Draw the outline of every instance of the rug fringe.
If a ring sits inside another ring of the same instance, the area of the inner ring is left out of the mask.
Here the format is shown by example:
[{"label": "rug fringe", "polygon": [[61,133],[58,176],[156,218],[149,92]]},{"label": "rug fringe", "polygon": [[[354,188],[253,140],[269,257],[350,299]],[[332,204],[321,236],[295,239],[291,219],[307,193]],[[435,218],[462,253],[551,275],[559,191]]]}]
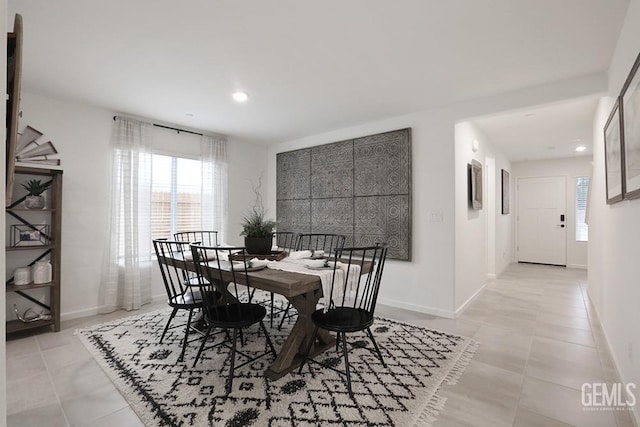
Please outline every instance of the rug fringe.
[{"label": "rug fringe", "polygon": [[[454,365],[445,377],[443,383],[450,385],[455,385],[471,361],[475,353],[479,347],[479,343],[473,340],[469,340],[465,348],[460,355]],[[436,391],[429,400],[413,424],[414,427],[429,427],[436,421],[440,411],[444,408],[447,398],[438,395],[438,391]]]},{"label": "rug fringe", "polygon": [[468,366],[477,350],[479,347],[479,343],[473,340],[470,340],[465,350],[461,354],[455,364],[447,374],[444,381],[445,381],[447,385],[455,385]]},{"label": "rug fringe", "polygon": [[447,398],[439,396],[435,393],[429,400],[416,420],[413,426],[416,427],[420,427],[431,426],[433,422],[437,421],[437,416],[440,410],[444,408]]}]

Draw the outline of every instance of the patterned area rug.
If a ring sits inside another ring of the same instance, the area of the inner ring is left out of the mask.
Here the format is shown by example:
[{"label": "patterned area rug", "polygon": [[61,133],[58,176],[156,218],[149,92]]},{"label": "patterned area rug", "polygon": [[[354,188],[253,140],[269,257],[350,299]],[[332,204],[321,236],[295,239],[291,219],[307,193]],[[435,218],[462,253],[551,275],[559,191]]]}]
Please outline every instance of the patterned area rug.
[{"label": "patterned area rug", "polygon": [[[225,398],[225,379],[228,373],[229,349],[222,345],[204,352],[196,367],[192,366],[200,342],[191,342],[185,356],[185,363],[176,363],[181,349],[182,327],[170,331],[161,345],[158,341],[170,313],[168,309],[134,316],[78,331],[79,337],[145,424],[149,426],[297,426],[424,426],[433,421],[445,402],[436,393],[442,383],[453,384],[469,362],[477,346],[471,339],[377,317],[372,329],[387,365],[383,367],[371,348],[371,343],[365,334],[349,336],[352,347],[349,357],[352,367],[352,383],[355,401],[349,397],[344,376],[312,362],[301,374],[292,373],[276,381],[269,381],[262,375],[273,359],[270,355],[236,370],[231,394]],[[241,350],[248,353],[264,351],[265,337],[254,327],[244,332],[245,345]],[[340,370],[344,367],[341,354],[331,349],[315,359]],[[279,331],[274,327],[269,332],[277,351],[286,338],[294,318]]]}]

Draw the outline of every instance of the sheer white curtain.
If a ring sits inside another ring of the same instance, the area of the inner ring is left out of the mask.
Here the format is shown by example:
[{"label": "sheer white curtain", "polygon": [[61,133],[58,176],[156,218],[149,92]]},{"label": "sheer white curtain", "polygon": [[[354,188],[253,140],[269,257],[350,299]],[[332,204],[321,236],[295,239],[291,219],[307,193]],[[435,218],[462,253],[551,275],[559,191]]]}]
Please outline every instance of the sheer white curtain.
[{"label": "sheer white curtain", "polygon": [[112,175],[108,233],[99,296],[99,312],[104,313],[119,309],[134,310],[151,301],[151,273],[152,263],[151,218],[152,124],[119,117],[113,123],[111,140],[112,160]]},{"label": "sheer white curtain", "polygon": [[202,135],[200,144],[202,175],[202,191],[201,195],[202,219],[202,226],[204,230],[218,230],[218,241],[221,243],[226,241],[227,207],[227,195],[228,191],[227,174],[227,142],[225,138]]}]

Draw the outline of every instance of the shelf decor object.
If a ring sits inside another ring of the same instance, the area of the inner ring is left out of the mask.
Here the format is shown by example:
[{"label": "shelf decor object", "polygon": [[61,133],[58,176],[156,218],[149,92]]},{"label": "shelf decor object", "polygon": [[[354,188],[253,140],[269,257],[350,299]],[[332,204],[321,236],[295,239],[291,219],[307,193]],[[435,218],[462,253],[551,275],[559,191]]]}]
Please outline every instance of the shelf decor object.
[{"label": "shelf decor object", "polygon": [[28,163],[37,166],[49,165],[50,166],[60,166],[61,160],[55,156],[59,153],[51,141],[43,142],[37,140],[44,134],[28,125],[20,136],[16,150],[16,162],[23,163]]},{"label": "shelf decor object", "polygon": [[40,224],[34,225],[30,224],[26,225],[11,225],[11,247],[24,246],[43,246],[48,244],[49,234],[49,224]]}]

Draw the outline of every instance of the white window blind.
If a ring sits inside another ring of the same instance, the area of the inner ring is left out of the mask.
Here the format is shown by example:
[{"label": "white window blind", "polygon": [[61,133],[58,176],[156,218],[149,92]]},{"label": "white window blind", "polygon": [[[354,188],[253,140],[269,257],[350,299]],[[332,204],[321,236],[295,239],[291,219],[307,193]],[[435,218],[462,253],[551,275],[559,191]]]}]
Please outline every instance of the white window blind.
[{"label": "white window blind", "polygon": [[201,162],[198,160],[154,154],[152,158],[152,198],[151,202],[152,208],[151,218],[152,238],[171,238],[175,232],[201,230]]},{"label": "white window blind", "polygon": [[589,183],[589,177],[576,177],[576,241],[584,242],[588,241],[588,226],[585,221],[586,214]]}]

